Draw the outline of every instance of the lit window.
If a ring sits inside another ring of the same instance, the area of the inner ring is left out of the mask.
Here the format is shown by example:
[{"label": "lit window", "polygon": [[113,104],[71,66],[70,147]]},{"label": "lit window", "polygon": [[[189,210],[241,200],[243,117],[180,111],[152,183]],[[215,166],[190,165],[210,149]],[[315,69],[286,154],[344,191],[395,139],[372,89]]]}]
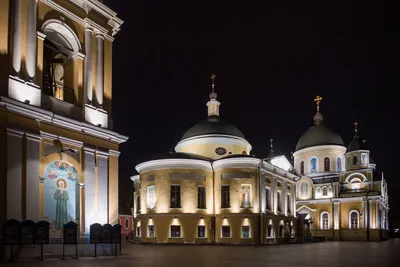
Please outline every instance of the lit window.
[{"label": "lit window", "polygon": [[351,225],[351,229],[358,229],[358,213],[356,211],[352,211],[354,212],[351,212],[350,217]]},{"label": "lit window", "polygon": [[155,230],[154,225],[148,225],[148,237],[150,238],[154,238],[155,236]]},{"label": "lit window", "polygon": [[322,230],[329,230],[329,214],[325,212],[325,213],[322,214]]},{"label": "lit window", "polygon": [[222,226],[221,230],[222,232],[222,237],[225,238],[230,238],[230,226]]},{"label": "lit window", "polygon": [[252,237],[250,235],[250,226],[242,226],[242,238],[248,238]]},{"label": "lit window", "polygon": [[206,238],[206,227],[204,226],[198,226],[198,238]]},{"label": "lit window", "polygon": [[174,238],[180,238],[181,236],[181,227],[176,225],[172,225],[171,228],[171,237]]}]

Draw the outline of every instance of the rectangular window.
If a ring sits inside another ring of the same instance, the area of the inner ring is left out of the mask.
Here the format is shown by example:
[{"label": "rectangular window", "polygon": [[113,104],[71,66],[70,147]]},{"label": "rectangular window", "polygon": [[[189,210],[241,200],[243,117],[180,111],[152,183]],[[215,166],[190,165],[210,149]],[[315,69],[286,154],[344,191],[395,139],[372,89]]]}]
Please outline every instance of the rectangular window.
[{"label": "rectangular window", "polygon": [[281,197],[281,193],[279,190],[277,193],[277,210],[280,212],[282,212],[282,205],[281,201],[282,203]]},{"label": "rectangular window", "polygon": [[198,226],[198,238],[205,238],[206,236],[206,227],[204,226]]},{"label": "rectangular window", "polygon": [[148,232],[147,236],[150,238],[154,238],[155,236],[155,230],[154,225],[148,225]]},{"label": "rectangular window", "polygon": [[267,210],[271,210],[271,202],[270,189],[268,188],[267,187],[265,192],[266,202],[266,208]]},{"label": "rectangular window", "polygon": [[129,227],[129,219],[125,219],[125,228],[128,229]]},{"label": "rectangular window", "polygon": [[180,199],[180,185],[171,185],[170,205],[170,208],[181,208]]},{"label": "rectangular window", "polygon": [[230,226],[222,226],[222,237],[225,238],[230,238]]},{"label": "rectangular window", "polygon": [[141,236],[141,227],[139,226],[137,227],[136,228],[136,236],[139,237]]},{"label": "rectangular window", "polygon": [[291,197],[288,193],[287,198],[287,212],[290,213],[291,213]]},{"label": "rectangular window", "polygon": [[180,238],[181,236],[181,228],[180,226],[172,225],[171,228],[171,237],[174,238]]},{"label": "rectangular window", "polygon": [[203,186],[199,186],[198,189],[198,209],[206,209],[206,188]]},{"label": "rectangular window", "polygon": [[[140,195],[137,196],[136,207],[137,205],[136,209],[137,208],[136,210],[138,214],[139,213],[141,212],[141,205],[140,201],[141,203],[140,196]],[[140,191],[139,191],[138,195],[139,194],[140,194]]]},{"label": "rectangular window", "polygon": [[221,208],[229,208],[230,206],[230,186],[228,185],[222,185],[221,190]]},{"label": "rectangular window", "polygon": [[242,226],[242,238],[248,238],[252,237],[250,235],[250,226]]}]

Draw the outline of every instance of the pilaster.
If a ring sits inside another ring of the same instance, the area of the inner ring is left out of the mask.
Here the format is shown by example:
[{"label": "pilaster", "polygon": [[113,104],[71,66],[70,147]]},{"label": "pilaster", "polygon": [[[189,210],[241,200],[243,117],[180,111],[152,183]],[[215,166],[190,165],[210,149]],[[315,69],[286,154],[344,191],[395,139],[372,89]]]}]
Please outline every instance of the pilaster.
[{"label": "pilaster", "polygon": [[23,220],[22,207],[22,198],[21,189],[23,184],[22,175],[23,170],[22,153],[22,145],[23,137],[24,133],[20,131],[13,129],[7,128],[7,219]]},{"label": "pilaster", "polygon": [[96,222],[95,203],[95,150],[88,147],[84,147],[84,180],[85,178],[84,185],[85,183],[84,192],[85,205],[84,212],[84,217],[85,233],[89,233],[90,225]]},{"label": "pilaster", "polygon": [[97,151],[98,165],[98,189],[97,187],[98,193],[98,207],[97,222],[101,224],[109,223],[108,222],[108,167],[108,153],[101,152]]},{"label": "pilaster", "polygon": [[29,81],[35,82],[36,68],[36,64],[37,40],[37,30],[36,32],[37,24],[37,0],[25,0],[29,2],[28,3],[27,22],[26,51],[26,68]]},{"label": "pilaster", "polygon": [[26,188],[26,218],[35,221],[39,220],[39,182],[40,154],[40,136],[35,134],[30,133],[26,133]]}]

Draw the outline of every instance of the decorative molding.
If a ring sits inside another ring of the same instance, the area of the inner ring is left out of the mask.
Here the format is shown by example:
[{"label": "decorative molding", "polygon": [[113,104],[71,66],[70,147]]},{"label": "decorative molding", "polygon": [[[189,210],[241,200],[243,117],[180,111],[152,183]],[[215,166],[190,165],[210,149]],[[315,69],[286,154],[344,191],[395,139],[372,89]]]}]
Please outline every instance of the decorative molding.
[{"label": "decorative molding", "polygon": [[39,31],[37,31],[37,38],[41,40],[45,40],[46,36],[47,35]]},{"label": "decorative molding", "polygon": [[84,152],[90,154],[94,154],[96,151],[96,149],[89,146],[85,146],[87,145],[83,146],[83,148]]},{"label": "decorative molding", "polygon": [[131,179],[134,183],[139,182],[140,182],[140,175],[133,175],[135,176],[131,176]]},{"label": "decorative molding", "polygon": [[21,102],[17,101],[4,97],[0,97],[0,104],[5,104],[7,110],[12,112],[18,114],[41,121],[43,121],[60,127],[94,136],[103,139],[119,144],[126,142],[129,138],[112,131],[100,127],[94,126],[84,122],[81,122],[61,116],[45,110],[25,104]]},{"label": "decorative molding", "polygon": [[[191,180],[200,181],[204,181],[206,180],[206,176],[205,174],[193,173],[171,173],[170,176],[170,180],[174,181],[181,180]],[[148,178],[148,182],[149,180],[150,175]],[[153,178],[154,180],[154,175]]]},{"label": "decorative molding", "polygon": [[39,142],[41,138],[41,136],[37,134],[26,132],[25,134],[27,139],[33,141]]},{"label": "decorative molding", "polygon": [[7,132],[8,135],[12,135],[17,137],[21,137],[22,139],[22,136],[26,133],[23,131],[11,128],[6,128]]},{"label": "decorative molding", "polygon": [[170,169],[200,169],[208,171],[211,171],[211,163],[207,161],[190,159],[163,159],[159,160],[154,160],[145,162],[137,165],[135,168],[139,173],[143,173],[144,172],[153,170]]},{"label": "decorative molding", "polygon": [[346,149],[348,149],[344,146],[336,145],[319,145],[321,146],[316,146],[304,148],[297,151],[293,153],[293,157],[296,157],[304,153],[312,152],[316,151],[327,150],[338,150],[344,153],[345,153]]},{"label": "decorative molding", "polygon": [[217,171],[222,169],[233,168],[243,168],[254,169],[258,169],[260,163],[260,159],[256,158],[230,158],[226,159],[221,159],[217,160],[212,163],[214,170]]},{"label": "decorative molding", "polygon": [[121,153],[120,151],[112,150],[110,148],[109,153],[110,154],[108,155],[113,156],[119,157]]},{"label": "decorative molding", "polygon": [[96,154],[100,157],[107,158],[109,157],[109,153],[108,152],[97,149],[96,152]]}]

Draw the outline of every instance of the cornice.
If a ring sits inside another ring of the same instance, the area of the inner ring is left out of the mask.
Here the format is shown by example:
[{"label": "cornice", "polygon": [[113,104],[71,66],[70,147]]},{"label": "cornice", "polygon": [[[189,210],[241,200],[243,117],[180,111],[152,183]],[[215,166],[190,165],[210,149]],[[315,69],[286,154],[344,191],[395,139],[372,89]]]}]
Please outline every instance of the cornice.
[{"label": "cornice", "polygon": [[139,164],[134,168],[140,173],[141,173],[154,170],[169,169],[199,169],[207,171],[212,171],[211,164],[210,162],[201,160],[193,159],[162,159],[158,160],[153,160],[145,162]]},{"label": "cornice", "polygon": [[220,159],[213,162],[212,164],[215,171],[218,171],[222,169],[237,168],[245,168],[256,169],[258,168],[260,163],[260,159],[256,158],[231,158],[227,159]]},{"label": "cornice", "polygon": [[343,146],[339,145],[319,145],[321,146],[316,146],[304,148],[297,151],[293,153],[293,157],[296,157],[304,153],[312,152],[316,151],[327,150],[338,150],[344,153],[346,153],[345,152],[347,148]]},{"label": "cornice", "polygon": [[58,11],[72,20],[82,25],[89,23],[91,27],[97,29],[105,34],[105,38],[111,42],[114,40],[113,36],[119,31],[123,21],[117,17],[117,13],[116,13],[106,6],[100,2],[96,0],[69,0],[79,7],[85,10],[86,14],[92,9],[103,16],[108,19],[107,25],[112,26],[112,31],[111,35],[108,35],[108,30],[96,23],[86,18],[82,18],[76,15],[67,9],[61,6],[52,0],[39,0],[53,9]]},{"label": "cornice", "polygon": [[86,134],[106,140],[119,144],[126,142],[129,138],[112,131],[106,129],[91,125],[87,123],[74,120],[58,115],[57,115],[52,112],[44,110],[40,108],[35,107],[4,97],[0,97],[0,105],[4,104],[7,110],[7,111],[22,115],[24,116],[51,124],[74,131],[80,132]]}]

